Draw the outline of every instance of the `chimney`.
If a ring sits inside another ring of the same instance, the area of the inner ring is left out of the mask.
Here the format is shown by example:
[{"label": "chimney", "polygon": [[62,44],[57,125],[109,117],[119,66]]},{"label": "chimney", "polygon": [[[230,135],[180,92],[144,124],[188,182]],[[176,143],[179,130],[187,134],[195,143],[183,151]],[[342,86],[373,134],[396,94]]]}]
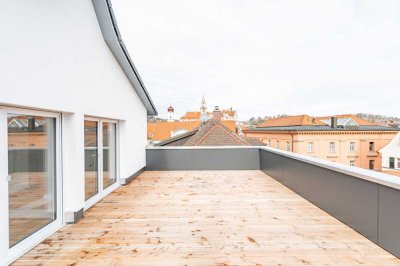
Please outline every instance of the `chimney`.
[{"label": "chimney", "polygon": [[337,128],[337,117],[331,117],[331,128]]},{"label": "chimney", "polygon": [[221,122],[222,118],[222,113],[220,109],[219,110],[219,106],[215,106],[215,108],[213,112],[213,116],[214,118],[217,122]]}]

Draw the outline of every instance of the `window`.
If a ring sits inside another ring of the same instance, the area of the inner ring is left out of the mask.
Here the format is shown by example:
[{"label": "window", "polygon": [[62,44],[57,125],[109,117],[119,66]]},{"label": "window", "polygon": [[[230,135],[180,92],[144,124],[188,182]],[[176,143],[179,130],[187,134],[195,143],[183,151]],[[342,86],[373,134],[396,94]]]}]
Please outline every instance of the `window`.
[{"label": "window", "polygon": [[400,158],[397,158],[397,168],[400,169]]},{"label": "window", "polygon": [[369,160],[369,168],[370,170],[374,170],[374,160]]},{"label": "window", "polygon": [[85,156],[85,208],[87,208],[103,197],[105,190],[117,183],[117,135],[117,123],[95,118],[89,118],[84,121]]},{"label": "window", "polygon": [[314,143],[312,142],[308,142],[307,145],[307,152],[309,153],[313,153],[314,151]]},{"label": "window", "polygon": [[12,247],[58,219],[57,210],[56,147],[56,118],[35,115],[8,113],[7,118],[8,166],[8,217],[9,247]]},{"label": "window", "polygon": [[356,151],[356,143],[354,142],[350,142],[349,145],[349,151],[352,152]]},{"label": "window", "polygon": [[92,121],[84,120],[85,148],[85,200],[89,199],[98,193],[98,121]]},{"label": "window", "polygon": [[369,151],[372,151],[370,152],[375,151],[375,149],[374,142],[369,142]]},{"label": "window", "polygon": [[290,143],[288,140],[286,143],[286,149],[287,151],[291,151],[291,148]]},{"label": "window", "polygon": [[394,169],[395,167],[395,158],[393,157],[389,157],[389,167],[390,169]]},{"label": "window", "polygon": [[329,150],[331,153],[335,152],[335,142],[330,142],[329,145]]},{"label": "window", "polygon": [[276,141],[276,148],[279,149],[279,141]]},{"label": "window", "polygon": [[355,161],[353,160],[351,160],[349,164],[351,165],[349,166],[355,166]]},{"label": "window", "polygon": [[116,182],[116,123],[104,122],[102,123],[103,131],[103,190],[110,186]]}]

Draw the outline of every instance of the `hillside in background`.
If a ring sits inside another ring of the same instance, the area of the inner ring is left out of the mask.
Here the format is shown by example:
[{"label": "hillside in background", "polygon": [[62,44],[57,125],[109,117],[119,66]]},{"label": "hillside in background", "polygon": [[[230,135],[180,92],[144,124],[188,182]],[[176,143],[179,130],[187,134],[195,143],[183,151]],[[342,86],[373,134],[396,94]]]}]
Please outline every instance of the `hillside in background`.
[{"label": "hillside in background", "polygon": [[395,117],[382,115],[371,114],[361,113],[356,113],[358,114],[354,114],[358,117],[366,120],[371,122],[380,123],[391,123],[389,124],[397,123],[395,124],[400,123],[400,119],[399,117]]}]

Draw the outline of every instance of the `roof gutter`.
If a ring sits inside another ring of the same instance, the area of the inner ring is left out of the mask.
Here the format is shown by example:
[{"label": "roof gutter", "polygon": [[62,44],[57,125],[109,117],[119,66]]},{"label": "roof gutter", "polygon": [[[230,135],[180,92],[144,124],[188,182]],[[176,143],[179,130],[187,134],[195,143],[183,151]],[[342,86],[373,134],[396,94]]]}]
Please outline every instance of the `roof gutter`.
[{"label": "roof gutter", "polygon": [[158,114],[154,104],[151,99],[137,70],[133,63],[121,37],[112,8],[111,1],[109,0],[92,0],[92,2],[96,15],[104,40],[108,46],[130,82],[133,88],[143,103],[147,110],[147,115],[154,116]]}]

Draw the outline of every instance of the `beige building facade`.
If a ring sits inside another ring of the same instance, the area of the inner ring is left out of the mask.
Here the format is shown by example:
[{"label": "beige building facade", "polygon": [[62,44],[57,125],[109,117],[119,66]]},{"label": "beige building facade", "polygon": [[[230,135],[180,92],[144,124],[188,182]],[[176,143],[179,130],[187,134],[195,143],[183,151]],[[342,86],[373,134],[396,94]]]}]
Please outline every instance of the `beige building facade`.
[{"label": "beige building facade", "polygon": [[379,151],[384,147],[395,137],[399,130],[371,125],[345,127],[326,125],[279,125],[278,121],[273,121],[273,126],[266,124],[262,127],[258,127],[242,131],[246,137],[257,138],[270,147],[302,154],[318,158],[362,168],[380,171],[382,170],[382,159]]}]

